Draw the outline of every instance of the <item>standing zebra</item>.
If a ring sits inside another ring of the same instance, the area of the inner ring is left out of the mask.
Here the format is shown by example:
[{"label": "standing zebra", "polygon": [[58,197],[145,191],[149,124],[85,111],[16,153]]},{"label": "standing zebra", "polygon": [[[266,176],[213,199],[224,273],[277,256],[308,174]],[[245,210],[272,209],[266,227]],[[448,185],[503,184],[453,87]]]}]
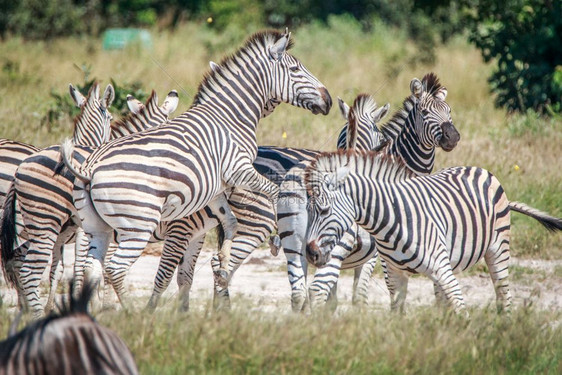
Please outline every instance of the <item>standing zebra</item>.
[{"label": "standing zebra", "polygon": [[[404,100],[402,108],[396,112],[390,120],[381,126],[381,131],[388,142],[383,148],[383,152],[400,158],[413,173],[422,175],[430,173],[433,168],[436,148],[440,147],[446,151],[451,151],[459,141],[460,135],[452,123],[451,110],[446,101],[447,89],[440,84],[436,74],[430,73],[425,75],[421,81],[415,78],[410,83],[411,95]],[[304,308],[309,294],[306,286],[307,264],[305,253],[305,244],[307,221],[307,197],[303,179],[305,165],[299,165],[288,172],[282,185],[278,208],[279,226],[278,230],[287,260],[287,269],[292,291],[291,300],[293,311],[300,311]],[[359,237],[354,237],[354,233],[349,234],[347,243],[339,244],[353,250],[353,256],[345,260],[346,267],[353,268],[358,266],[371,257],[368,272],[357,271],[355,275],[355,284],[354,300],[359,303],[366,301],[366,289],[372,269],[376,261],[375,255],[375,244],[365,232],[359,231]],[[311,296],[315,303],[322,303],[328,296],[336,298],[336,290],[332,290],[339,273],[339,267],[344,259],[334,258],[328,268],[317,270],[317,276],[311,286]],[[325,263],[326,259],[318,259],[314,261]]]},{"label": "standing zebra", "polygon": [[116,333],[96,322],[88,312],[88,304],[94,290],[93,285],[87,284],[82,289],[79,296],[75,297],[73,292],[74,284],[70,283],[69,304],[63,304],[61,312],[38,321],[0,343],[0,375],[16,374],[21,375],[46,374],[68,375],[79,374],[138,374],[136,363],[128,347]]},{"label": "standing zebra", "polygon": [[[429,277],[435,284],[438,298],[446,300],[456,311],[463,310],[465,303],[455,273],[465,270],[482,259],[486,261],[495,289],[499,309],[509,309],[511,305],[508,277],[510,225],[510,210],[533,217],[550,230],[562,230],[562,221],[521,203],[509,201],[499,181],[488,171],[475,167],[460,167],[448,168],[431,175],[418,177],[399,160],[391,156],[374,153],[334,153],[322,155],[307,168],[305,176],[306,188],[312,199],[308,208],[309,220],[306,250],[311,259],[327,258],[335,245],[356,222],[376,238],[377,248],[387,267],[387,284],[391,298],[391,308],[403,310],[409,274],[420,273]],[[346,249],[336,251],[338,256],[345,256]]]},{"label": "standing zebra", "polygon": [[63,157],[67,165],[80,180],[75,182],[74,199],[84,229],[90,239],[90,243],[86,271],[89,280],[97,283],[101,280],[103,262],[108,244],[115,229],[120,250],[126,250],[135,258],[141,253],[160,222],[179,219],[202,209],[229,185],[260,191],[273,199],[277,198],[278,187],[259,174],[251,164],[257,153],[256,128],[266,102],[272,98],[308,109],[315,114],[327,114],[331,107],[331,99],[327,90],[298,60],[286,52],[290,45],[290,34],[267,31],[254,34],[241,49],[221,62],[218,70],[212,71],[204,78],[191,108],[167,125],[110,142],[94,152],[82,166],[75,167],[68,157],[72,150],[68,142],[62,150]]},{"label": "standing zebra", "polygon": [[[231,208],[238,220],[237,232],[232,241],[231,259],[228,270],[231,276],[251,252],[265,241],[270,234],[275,224],[272,204],[265,195],[254,194],[250,199],[247,191],[235,189],[229,196],[229,201]],[[183,310],[189,307],[189,293],[193,278],[194,267],[204,239],[204,234],[219,223],[208,210],[192,216],[188,223],[188,230],[190,238],[194,238],[183,255],[178,272],[178,283],[180,287],[180,297]],[[310,150],[274,147],[258,147],[258,158],[254,161],[254,165],[259,172],[276,183],[280,182],[289,168],[305,160],[312,160],[319,152]],[[160,266],[156,277],[154,290],[149,303],[149,308],[154,308],[162,292],[168,285],[177,264],[178,255],[169,253],[169,249],[165,246],[162,253]],[[370,123],[362,122],[368,125],[351,130],[357,142],[371,148],[381,143],[382,136],[378,129]],[[215,307],[220,308],[227,308],[229,304],[228,286],[215,281]],[[367,105],[364,112],[373,117],[376,122],[387,113],[389,105],[377,108],[373,101]],[[215,255],[212,259],[212,265],[215,272],[220,268],[220,261]],[[363,107],[364,103],[361,95],[357,101],[357,106]],[[350,109],[340,100],[340,108],[345,111]],[[348,124],[346,124],[341,132],[347,132]]]},{"label": "standing zebra", "polygon": [[[41,307],[37,290],[42,274],[52,255],[51,277],[51,285],[48,302],[45,308],[48,312],[53,305],[56,285],[62,273],[61,250],[65,243],[72,241],[77,228],[71,217],[73,211],[72,190],[74,178],[69,172],[61,173],[59,166],[60,155],[58,146],[53,146],[38,153],[23,162],[18,169],[13,189],[13,199],[7,201],[5,218],[2,223],[2,245],[7,251],[3,260],[4,267],[12,259],[25,258],[20,274],[22,293],[33,312],[38,315]],[[178,99],[177,93],[173,89],[159,108],[157,94],[153,92],[146,105],[139,105],[135,99],[129,96],[127,104],[134,113],[110,125],[110,136],[114,138],[162,124],[177,107]],[[15,235],[12,220],[14,209],[16,213],[21,211],[23,216],[23,232],[17,235],[18,242],[23,238],[28,239],[30,251],[18,255],[15,250],[9,254]],[[82,277],[85,255],[81,250],[87,243],[79,230],[75,239],[76,244],[75,276],[79,289]],[[79,147],[80,154],[83,161],[92,151],[92,148]],[[83,122],[88,122],[86,112],[82,114]],[[94,103],[91,107],[96,110],[100,106]],[[95,119],[90,118],[89,123],[95,123]]]}]

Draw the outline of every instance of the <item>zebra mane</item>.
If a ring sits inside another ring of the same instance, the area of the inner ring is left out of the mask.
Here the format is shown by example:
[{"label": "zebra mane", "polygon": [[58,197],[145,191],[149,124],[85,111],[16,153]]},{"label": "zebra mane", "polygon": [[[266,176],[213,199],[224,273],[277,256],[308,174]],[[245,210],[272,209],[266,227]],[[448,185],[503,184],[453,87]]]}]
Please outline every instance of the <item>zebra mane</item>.
[{"label": "zebra mane", "polygon": [[339,167],[346,167],[350,169],[352,174],[360,175],[378,181],[390,181],[395,182],[417,176],[408,169],[405,163],[401,159],[389,154],[373,151],[340,150],[336,152],[322,153],[305,169],[305,175],[304,179],[307,192],[310,196],[315,196],[320,192],[324,190],[320,187],[326,184],[325,174],[336,174]]},{"label": "zebra mane", "polygon": [[[123,128],[135,131],[139,128],[131,124],[138,123],[140,118],[144,118],[148,120],[153,120],[151,113],[155,113],[159,109],[158,104],[158,97],[154,89],[151,94],[146,103],[144,107],[140,109],[138,113],[129,112],[127,115],[111,123],[110,128],[110,132],[117,132]],[[161,124],[144,124],[141,128],[148,128],[148,127],[160,125]]]},{"label": "zebra mane", "polygon": [[432,95],[436,92],[443,87],[435,73],[431,72],[427,74],[422,78],[422,84],[424,88],[428,93]]},{"label": "zebra mane", "polygon": [[[81,125],[79,124],[86,119],[84,117],[84,113],[87,107],[90,108],[94,104],[94,100],[99,101],[99,85],[97,81],[94,81],[89,90],[87,96],[86,102],[80,108],[80,113],[74,118],[73,125],[73,133],[75,132],[77,127]],[[94,91],[98,88],[98,95],[94,95]]]},{"label": "zebra mane", "polygon": [[[237,60],[248,50],[257,49],[255,48],[267,50],[267,48],[271,46],[285,34],[277,30],[269,29],[254,33],[248,38],[242,47],[232,54],[224,57],[218,65],[220,69],[211,69],[206,73],[198,87],[197,93],[194,98],[191,108],[192,108],[200,104],[203,95],[206,88],[211,86],[218,81],[216,78],[219,72],[223,72],[232,66],[236,65]],[[293,39],[289,39],[289,42],[286,48],[287,51],[292,48],[294,44]]]},{"label": "zebra mane", "polygon": [[376,109],[376,103],[374,99],[369,95],[364,93],[360,93],[356,98],[349,112],[348,118],[347,133],[347,148],[354,148],[357,142],[358,136],[358,131],[357,114],[367,112],[373,113]]},{"label": "zebra mane", "polygon": [[[394,142],[402,132],[406,123],[410,112],[414,107],[418,99],[412,94],[407,97],[404,100],[401,108],[396,111],[390,120],[380,126],[380,129],[386,138],[390,140],[390,143]],[[422,77],[422,83],[424,91],[433,96],[442,86],[438,78],[435,73],[431,72]]]}]

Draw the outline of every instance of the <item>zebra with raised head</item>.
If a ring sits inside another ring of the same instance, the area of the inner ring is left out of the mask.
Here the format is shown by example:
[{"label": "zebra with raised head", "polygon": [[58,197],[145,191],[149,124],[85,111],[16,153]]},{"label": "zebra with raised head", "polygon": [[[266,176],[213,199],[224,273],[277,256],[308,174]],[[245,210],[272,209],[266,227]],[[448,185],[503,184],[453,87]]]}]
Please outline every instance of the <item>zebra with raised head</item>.
[{"label": "zebra with raised head", "polygon": [[108,244],[115,229],[120,250],[126,250],[135,258],[142,252],[160,222],[182,218],[203,208],[228,186],[236,186],[258,191],[276,200],[278,187],[257,172],[252,165],[257,152],[256,128],[266,102],[272,98],[319,113],[327,114],[331,106],[331,99],[325,87],[294,57],[286,51],[290,46],[290,34],[273,31],[265,31],[253,35],[240,50],[220,63],[220,68],[205,77],[190,109],[167,125],[108,143],[94,152],[82,166],[76,166],[68,159],[71,152],[68,142],[63,149],[63,157],[67,165],[78,178],[74,192],[74,200],[84,229],[90,239],[90,244],[86,272],[88,279],[98,282],[102,275],[102,266]]},{"label": "zebra with raised head", "polygon": [[[62,275],[61,252],[63,244],[76,240],[75,275],[79,289],[82,278],[85,255],[81,250],[88,243],[80,231],[76,232],[77,226],[71,218],[73,212],[72,189],[74,178],[70,173],[61,171],[59,147],[54,146],[41,151],[26,160],[20,166],[14,182],[12,198],[7,201],[6,210],[2,224],[2,247],[8,250],[4,253],[3,262],[4,266],[16,259],[13,280],[19,272],[21,281],[20,291],[35,314],[39,314],[40,304],[37,289],[43,272],[52,255],[51,278],[51,286],[46,310],[52,309],[57,282]],[[108,126],[110,137],[118,137],[162,124],[175,109],[178,103],[177,91],[172,90],[162,105],[158,106],[158,97],[154,91],[145,106],[141,104],[129,95],[127,103],[133,113]],[[12,218],[15,212],[17,216],[22,211],[22,231],[16,235]],[[94,103],[83,113],[80,121],[87,123],[88,112],[97,110],[101,106]],[[17,252],[13,245],[14,240],[20,242],[27,240],[30,251],[25,248]],[[78,146],[82,161],[94,150],[90,147]],[[18,273],[20,262],[25,262]]]},{"label": "zebra with raised head", "polygon": [[73,292],[75,285],[71,283],[67,302],[62,304],[62,308],[59,313],[50,315],[28,326],[21,331],[12,335],[5,340],[0,342],[0,375],[16,374],[21,375],[46,374],[57,374],[61,375],[86,374],[96,375],[105,374],[138,374],[137,367],[133,356],[126,344],[116,333],[96,322],[88,312],[88,303],[94,291],[92,285],[86,284],[77,297]]},{"label": "zebra with raised head", "polygon": [[[329,258],[337,242],[357,223],[375,237],[380,255],[387,263],[387,284],[391,298],[391,308],[403,310],[407,289],[408,274],[419,273],[427,276],[435,283],[438,298],[447,301],[456,311],[463,310],[465,304],[460,287],[454,274],[466,270],[483,258],[488,267],[496,293],[498,309],[509,309],[511,305],[508,277],[510,227],[510,211],[516,211],[534,218],[551,231],[562,230],[562,220],[518,202],[510,202],[497,178],[484,169],[475,167],[460,167],[448,168],[427,176],[417,176],[395,157],[379,153],[335,153],[322,155],[307,168],[305,176],[307,192],[312,196],[308,210],[309,220],[306,251],[311,259]],[[346,248],[336,255],[345,256]]]},{"label": "zebra with raised head", "polygon": [[[384,153],[397,156],[405,162],[408,168],[417,174],[428,174],[433,170],[436,147],[440,147],[446,151],[452,150],[460,140],[460,135],[453,125],[450,113],[451,109],[445,100],[447,92],[435,74],[430,73],[425,75],[421,81],[415,77],[410,83],[411,95],[404,100],[403,105],[387,123],[381,125],[381,131],[388,142],[383,148]],[[306,284],[307,262],[305,251],[305,244],[307,220],[307,197],[303,179],[304,166],[300,165],[288,172],[281,186],[281,194],[286,194],[288,199],[280,199],[278,203],[278,230],[287,260],[288,274],[292,292],[291,302],[294,311],[300,311],[305,307],[309,294]],[[339,272],[337,258],[334,258],[328,269],[318,271],[326,276],[317,278],[311,287],[311,294],[315,302],[321,303],[329,297],[335,297],[335,290],[331,293]],[[364,260],[375,254],[375,245],[363,231],[361,237],[353,239],[353,233],[345,238],[349,241],[340,245],[354,249],[354,256],[346,262],[352,267],[357,266]],[[369,282],[370,272],[356,272],[354,299],[362,304],[366,300],[366,287]],[[372,269],[377,259],[373,259],[368,265]]]}]

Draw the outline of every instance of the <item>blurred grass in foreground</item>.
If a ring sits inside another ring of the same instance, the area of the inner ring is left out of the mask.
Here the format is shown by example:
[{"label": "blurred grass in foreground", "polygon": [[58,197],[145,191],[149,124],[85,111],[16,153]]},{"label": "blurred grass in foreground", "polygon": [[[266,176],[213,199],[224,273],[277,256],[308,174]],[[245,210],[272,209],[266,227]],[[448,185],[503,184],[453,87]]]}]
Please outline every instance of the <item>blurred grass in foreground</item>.
[{"label": "blurred grass in foreground", "polygon": [[[431,308],[412,308],[403,316],[391,314],[387,311],[346,311],[335,316],[318,313],[312,315],[266,313],[255,308],[234,309],[230,314],[211,313],[209,304],[206,309],[180,314],[160,309],[153,316],[142,313],[106,312],[97,316],[98,321],[116,331],[127,343],[134,354],[142,374],[410,374],[472,374],[495,373],[509,374],[562,373],[562,316],[560,312],[542,311],[520,308],[508,316],[498,315],[490,309],[471,310],[469,319],[453,315]],[[9,320],[3,311],[0,325],[5,335]]]}]

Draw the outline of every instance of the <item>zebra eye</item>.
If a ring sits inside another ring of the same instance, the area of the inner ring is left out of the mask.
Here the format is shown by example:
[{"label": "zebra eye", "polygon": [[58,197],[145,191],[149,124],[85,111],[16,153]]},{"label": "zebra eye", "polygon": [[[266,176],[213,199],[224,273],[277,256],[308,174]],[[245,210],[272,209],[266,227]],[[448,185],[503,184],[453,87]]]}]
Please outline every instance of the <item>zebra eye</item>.
[{"label": "zebra eye", "polygon": [[325,216],[329,215],[330,211],[330,206],[327,206],[323,207],[319,207],[319,213],[321,216]]},{"label": "zebra eye", "polygon": [[424,109],[420,112],[422,112],[422,114],[424,117],[429,115],[429,111],[426,109]]},{"label": "zebra eye", "polygon": [[293,72],[295,72],[299,70],[299,69],[298,65],[294,65],[294,66],[289,67],[289,71],[290,70]]}]

